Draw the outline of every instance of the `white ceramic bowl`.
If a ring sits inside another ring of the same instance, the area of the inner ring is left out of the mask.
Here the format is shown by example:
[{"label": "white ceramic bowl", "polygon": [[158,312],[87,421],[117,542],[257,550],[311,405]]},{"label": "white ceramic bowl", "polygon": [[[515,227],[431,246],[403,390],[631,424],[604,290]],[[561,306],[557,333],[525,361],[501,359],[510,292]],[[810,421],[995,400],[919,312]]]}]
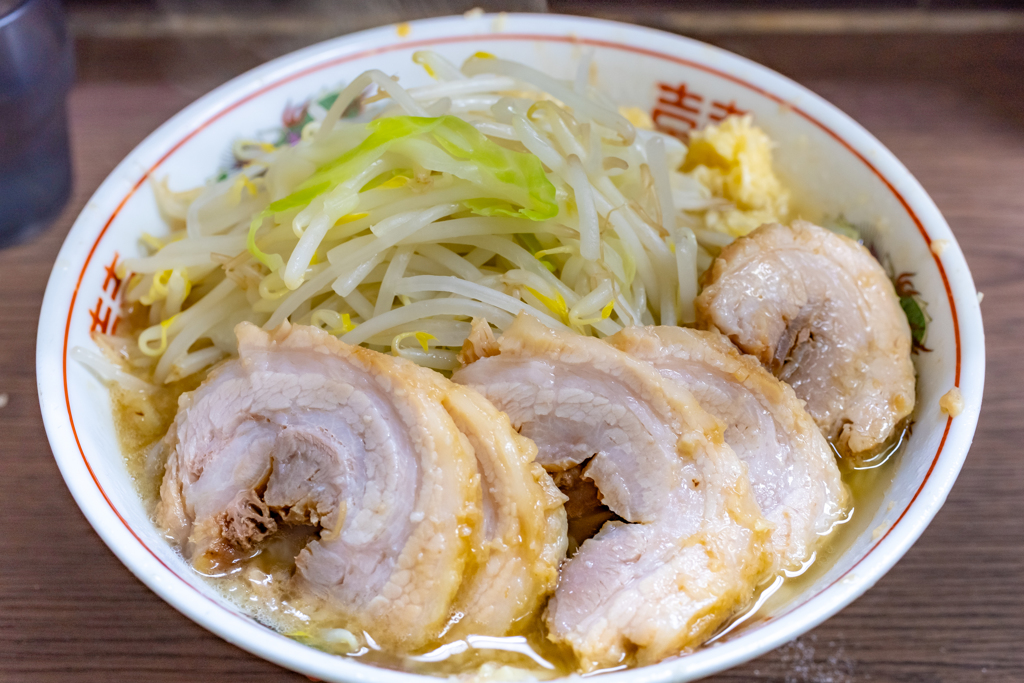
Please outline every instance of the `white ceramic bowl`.
[{"label": "white ceramic bowl", "polygon": [[[932,317],[926,344],[933,350],[914,357],[920,377],[914,429],[874,518],[859,520],[862,530],[800,594],[771,608],[726,638],[689,656],[633,671],[607,674],[606,681],[682,681],[702,677],[756,657],[814,627],[867,590],[907,551],[942,505],[969,450],[983,396],[984,342],[977,294],[961,251],[936,206],[902,164],[870,134],[826,101],[777,73],[714,47],[666,33],[611,22],[546,14],[444,18],[369,30],[316,45],[268,63],[225,84],[177,114],[139,145],[100,186],[69,232],[49,280],[38,331],[37,368],[41,409],[55,458],[77,503],[104,541],[143,582],[182,613],[234,644],[283,666],[328,681],[407,682],[419,677],[367,666],[308,648],[268,629],[231,606],[187,566],[154,528],[126,471],[114,431],[106,387],[67,355],[77,345],[91,347],[90,328],[114,326],[118,313],[118,284],[109,265],[138,252],[138,234],[163,229],[147,179],[169,175],[177,188],[198,184],[215,173],[232,138],[278,125],[285,105],[301,102],[326,87],[337,87],[369,67],[400,75],[403,85],[427,80],[411,59],[413,50],[429,48],[457,63],[480,50],[528,63],[553,75],[569,78],[582,51],[593,50],[599,84],[620,103],[639,106],[665,126],[686,131],[732,109],[749,111],[778,143],[777,164],[807,216],[841,213],[853,222],[878,226],[869,236],[898,270],[911,272]],[[960,387],[966,408],[953,420],[940,412],[939,398],[954,385]]]}]

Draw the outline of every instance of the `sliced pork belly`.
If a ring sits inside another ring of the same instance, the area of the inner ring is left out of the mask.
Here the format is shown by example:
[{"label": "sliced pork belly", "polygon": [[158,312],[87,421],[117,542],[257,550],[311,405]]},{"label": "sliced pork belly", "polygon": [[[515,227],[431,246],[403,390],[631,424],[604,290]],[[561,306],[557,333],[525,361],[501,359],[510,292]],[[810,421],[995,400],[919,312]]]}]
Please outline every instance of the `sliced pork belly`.
[{"label": "sliced pork belly", "polygon": [[[515,604],[480,623],[501,636],[551,590],[558,551],[564,546],[564,512],[560,518],[550,492],[530,468],[531,446],[505,423],[476,424],[485,409],[464,406],[486,402],[436,373],[390,356],[345,344],[314,328],[284,325],[270,334],[244,322],[237,329],[240,358],[220,366],[196,391],[183,397],[176,419],[163,443],[168,456],[157,517],[197,569],[251,555],[283,526],[306,525],[316,533],[295,558],[295,572],[287,588],[292,599],[302,599],[314,613],[356,632],[366,630],[382,647],[408,651],[434,642],[449,622],[453,605],[479,570],[473,558],[485,553],[478,545],[488,538],[476,455],[489,467],[500,461],[510,470],[497,486],[516,481],[518,488],[490,498],[523,506],[531,541],[518,546],[508,564],[529,564],[536,578],[509,584],[503,598]],[[487,515],[508,524],[506,509],[493,509]],[[449,398],[457,404],[455,420],[444,404]]]},{"label": "sliced pork belly", "polygon": [[688,388],[704,408],[726,425],[724,440],[746,464],[754,495],[765,518],[774,525],[771,544],[778,569],[798,569],[809,557],[821,540],[844,515],[849,498],[831,449],[791,388],[763,369],[753,357],[741,354],[718,332],[665,327],[627,328],[606,340],[635,358],[651,363],[665,377]]},{"label": "sliced pork belly", "polygon": [[451,388],[442,402],[458,428],[466,436],[476,455],[481,477],[484,519],[478,536],[474,538],[474,571],[466,576],[453,607],[453,620],[446,639],[475,634],[502,635],[528,625],[529,618],[537,613],[557,582],[559,564],[565,555],[567,542],[565,500],[543,468],[535,462],[537,449],[533,442],[519,435],[511,426],[508,418],[476,391],[449,383]]},{"label": "sliced pork belly", "polygon": [[565,564],[546,617],[552,639],[571,645],[586,672],[625,663],[647,664],[701,643],[738,608],[746,604],[769,561],[764,546],[770,527],[758,511],[742,463],[723,441],[721,423],[702,409],[688,390],[664,379],[651,365],[634,359],[600,340],[551,330],[523,315],[494,344],[470,343],[485,355],[455,373],[452,379],[476,388],[507,414],[515,427],[538,444],[538,461],[550,470],[568,470],[589,459],[582,473],[599,488],[604,503],[626,522],[609,522]]},{"label": "sliced pork belly", "polygon": [[698,321],[703,328],[716,327],[741,349],[757,357],[774,374],[791,385],[821,429],[843,454],[870,453],[885,444],[897,424],[912,411],[915,401],[915,376],[910,356],[912,345],[909,326],[890,280],[877,260],[861,244],[801,220],[789,226],[766,224],[725,248],[705,276],[705,287],[696,301]]}]

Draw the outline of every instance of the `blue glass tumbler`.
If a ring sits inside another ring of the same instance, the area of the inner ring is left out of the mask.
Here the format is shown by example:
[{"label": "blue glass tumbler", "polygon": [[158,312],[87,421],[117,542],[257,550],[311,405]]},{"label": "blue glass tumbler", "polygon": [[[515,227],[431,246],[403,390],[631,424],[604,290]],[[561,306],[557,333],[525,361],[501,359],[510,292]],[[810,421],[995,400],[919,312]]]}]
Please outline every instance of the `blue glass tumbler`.
[{"label": "blue glass tumbler", "polygon": [[60,212],[70,195],[72,179],[66,101],[74,76],[73,51],[59,0],[27,0],[20,2],[0,0],[0,248],[26,239],[46,227]]}]

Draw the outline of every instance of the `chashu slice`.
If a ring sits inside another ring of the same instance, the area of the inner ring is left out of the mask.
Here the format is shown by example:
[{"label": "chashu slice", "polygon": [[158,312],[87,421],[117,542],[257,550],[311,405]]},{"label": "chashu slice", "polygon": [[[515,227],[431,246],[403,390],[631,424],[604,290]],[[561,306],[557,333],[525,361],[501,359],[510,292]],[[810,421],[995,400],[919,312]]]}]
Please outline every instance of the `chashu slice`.
[{"label": "chashu slice", "polygon": [[[527,549],[550,556],[564,540],[564,517],[560,528],[547,491],[529,468],[530,444],[506,427],[506,451],[496,455],[461,433],[457,419],[473,433],[486,431],[461,411],[454,420],[443,403],[454,392],[462,401],[467,392],[436,373],[396,358],[346,344],[312,327],[283,325],[270,334],[244,322],[237,329],[240,357],[219,367],[197,390],[183,397],[175,421],[163,443],[168,457],[157,516],[188,560],[200,568],[225,557],[235,559],[256,553],[268,538],[290,525],[311,526],[317,533],[295,557],[295,573],[287,587],[290,599],[299,598],[319,616],[356,632],[364,630],[388,650],[412,651],[435,642],[449,622],[453,607],[478,570],[473,558],[487,554],[478,546],[486,536],[477,456],[489,462],[503,457],[531,481],[518,492],[525,508],[540,506],[550,518],[548,534]],[[511,586],[505,597],[516,603],[486,623],[496,636],[506,633],[515,617],[535,606],[552,587],[550,578],[537,568],[538,579]],[[533,563],[543,563],[525,550],[521,554]],[[500,434],[501,423],[489,427]]]},{"label": "chashu slice", "polygon": [[453,606],[452,622],[445,639],[449,640],[470,635],[505,635],[527,628],[557,583],[559,564],[565,555],[567,543],[567,522],[563,496],[542,467],[534,461],[537,453],[536,444],[515,432],[506,416],[475,390],[448,383],[451,387],[442,403],[459,430],[466,436],[476,455],[481,477],[483,500],[483,524],[474,542],[473,568],[468,572]]},{"label": "chashu slice", "polygon": [[768,223],[725,248],[705,275],[705,287],[695,302],[699,326],[717,328],[742,350],[756,357],[779,378],[791,385],[827,438],[845,455],[870,454],[885,444],[899,422],[910,414],[915,404],[915,377],[911,358],[912,342],[909,326],[889,277],[868,250],[854,241],[804,221],[795,221],[791,227]]},{"label": "chashu slice", "polygon": [[[467,348],[482,350],[465,356],[471,363],[453,374],[453,380],[476,388],[507,414],[515,427],[538,444],[538,461],[549,470],[567,470],[589,459],[583,474],[599,487],[604,503],[626,522],[609,522],[565,564],[546,615],[551,639],[571,646],[585,672],[627,663],[647,664],[700,644],[739,608],[747,604],[769,561],[764,546],[770,526],[761,516],[750,489],[743,464],[722,440],[722,424],[702,409],[689,392],[663,379],[651,365],[636,360],[600,340],[552,330],[531,318],[521,315],[496,343],[471,340]],[[477,325],[477,334],[490,330]]]},{"label": "chashu slice", "polygon": [[726,425],[724,439],[746,465],[755,497],[765,518],[774,525],[771,540],[778,570],[799,570],[823,539],[846,514],[850,498],[831,449],[791,388],[763,369],[753,357],[742,354],[718,332],[665,326],[627,328],[607,339],[610,344],[652,365],[665,377],[689,389],[704,408]]}]

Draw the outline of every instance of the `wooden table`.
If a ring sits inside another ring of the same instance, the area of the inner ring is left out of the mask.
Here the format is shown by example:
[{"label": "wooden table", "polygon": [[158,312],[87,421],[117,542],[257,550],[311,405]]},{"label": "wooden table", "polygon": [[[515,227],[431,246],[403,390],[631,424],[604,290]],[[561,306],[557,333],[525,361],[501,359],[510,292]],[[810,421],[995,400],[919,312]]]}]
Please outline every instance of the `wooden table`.
[{"label": "wooden table", "polygon": [[[750,35],[716,35],[712,41],[782,71],[829,99],[874,132],[917,176],[945,214],[962,245],[981,292],[988,340],[987,392],[974,447],[950,499],[918,543],[876,587],[827,623],[791,644],[713,680],[842,683],[866,681],[1024,681],[1024,323],[1024,33],[964,35]],[[8,399],[0,414],[0,509],[5,520],[0,535],[0,682],[186,681],[261,682],[306,680],[233,647],[181,616],[133,577],[92,531],[68,493],[50,454],[36,397],[34,367],[37,316],[50,267],[70,224],[103,178],[148,132],[208,89],[265,60],[302,45],[300,37],[220,38],[82,39],[78,47],[80,78],[70,102],[76,173],[76,193],[61,219],[33,243],[0,252],[0,390]]]}]

